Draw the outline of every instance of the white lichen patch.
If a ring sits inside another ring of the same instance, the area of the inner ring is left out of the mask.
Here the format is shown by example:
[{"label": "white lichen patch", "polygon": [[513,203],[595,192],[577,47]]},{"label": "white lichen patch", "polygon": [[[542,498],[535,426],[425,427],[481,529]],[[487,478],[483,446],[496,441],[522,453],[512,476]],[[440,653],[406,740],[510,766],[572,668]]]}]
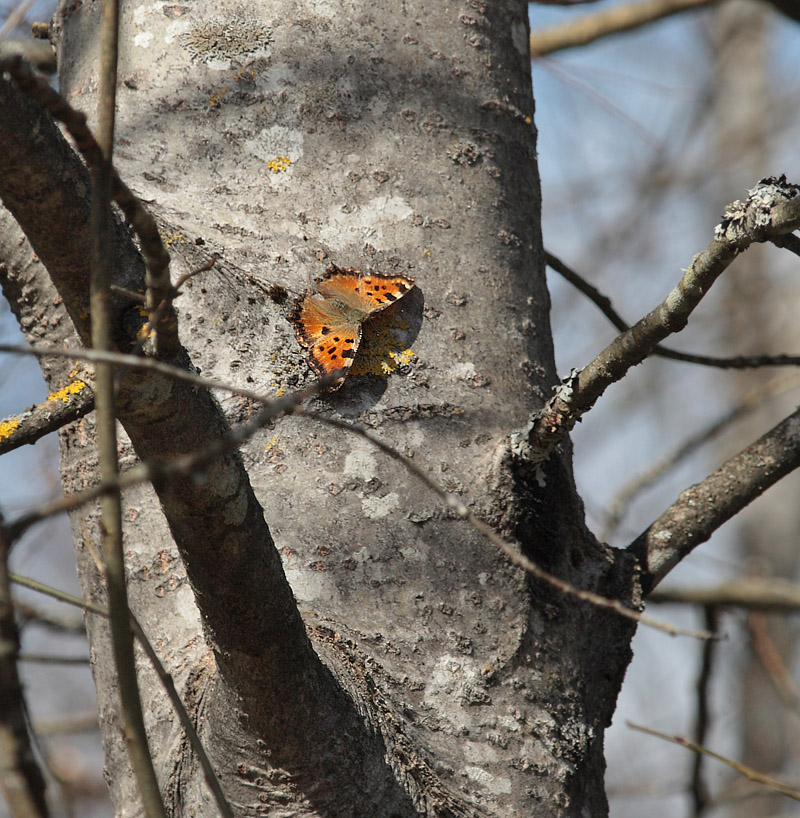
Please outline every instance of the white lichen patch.
[{"label": "white lichen patch", "polygon": [[178,38],[180,45],[188,51],[193,59],[204,62],[214,67],[228,66],[245,58],[250,60],[268,57],[272,40],[272,31],[270,27],[255,19],[240,18],[236,19],[213,18],[196,23]]},{"label": "white lichen patch", "polygon": [[170,21],[165,30],[164,39],[165,44],[171,45],[177,41],[185,32],[191,28],[192,21],[188,18],[184,18]]},{"label": "white lichen patch", "polygon": [[152,32],[147,31],[145,32],[141,32],[133,37],[133,45],[140,48],[148,48],[154,39],[154,36]]},{"label": "white lichen patch", "polygon": [[343,475],[357,477],[366,481],[370,480],[375,476],[376,462],[374,457],[367,450],[356,450],[351,452],[346,456],[343,471]]},{"label": "white lichen patch", "polygon": [[465,759],[474,764],[485,764],[497,761],[497,752],[494,746],[484,740],[478,741],[466,742],[463,747]]},{"label": "white lichen patch", "polygon": [[320,229],[320,240],[333,249],[340,250],[368,242],[378,249],[382,249],[385,230],[413,216],[413,208],[399,196],[380,196],[374,198],[360,207],[335,205],[329,209],[326,221]]},{"label": "white lichen patch", "polygon": [[472,381],[476,375],[476,369],[473,362],[461,362],[450,368],[448,373],[453,380],[458,381]]},{"label": "white lichen patch", "polygon": [[136,26],[141,26],[145,24],[146,19],[152,12],[154,7],[151,5],[142,4],[133,9],[133,21]]},{"label": "white lichen patch", "polygon": [[506,794],[511,792],[511,783],[510,779],[492,775],[491,773],[482,768],[469,766],[464,768],[465,775],[484,789],[494,794]]},{"label": "white lichen patch", "polygon": [[292,166],[296,164],[303,154],[303,132],[277,125],[273,125],[260,131],[244,143],[246,149],[263,161],[265,168],[264,178],[271,182],[287,177]]},{"label": "white lichen patch", "polygon": [[383,497],[372,496],[362,499],[362,509],[366,517],[370,519],[380,519],[386,517],[400,506],[399,496],[395,492],[391,492]]},{"label": "white lichen patch", "polygon": [[327,19],[332,19],[339,13],[341,9],[340,5],[334,3],[329,0],[310,0],[306,4],[307,10],[313,15]]}]

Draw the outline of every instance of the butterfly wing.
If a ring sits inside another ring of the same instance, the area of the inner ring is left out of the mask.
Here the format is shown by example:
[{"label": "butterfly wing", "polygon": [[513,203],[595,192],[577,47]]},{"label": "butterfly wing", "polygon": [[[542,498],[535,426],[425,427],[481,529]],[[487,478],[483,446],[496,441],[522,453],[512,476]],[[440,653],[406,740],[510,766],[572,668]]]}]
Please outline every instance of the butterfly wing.
[{"label": "butterfly wing", "polygon": [[344,380],[347,370],[351,366],[361,338],[361,324],[336,306],[336,302],[314,294],[307,292],[298,298],[289,317],[301,345],[308,349],[309,363],[320,377],[344,370],[341,376],[330,388],[334,390],[339,388]]},{"label": "butterfly wing", "polygon": [[395,276],[379,273],[365,273],[355,268],[341,268],[334,265],[330,265],[317,285],[318,292],[327,298],[343,300],[351,309],[364,313],[365,316],[386,308],[410,291],[414,286],[414,280],[404,276]]},{"label": "butterfly wing", "polygon": [[289,317],[301,345],[308,350],[310,364],[320,377],[341,371],[341,375],[330,388],[334,390],[340,387],[353,361],[362,335],[361,323],[371,314],[391,305],[414,287],[413,279],[402,276],[392,276],[379,273],[365,273],[355,268],[341,268],[331,264],[317,283],[317,293],[307,291],[298,298]]}]

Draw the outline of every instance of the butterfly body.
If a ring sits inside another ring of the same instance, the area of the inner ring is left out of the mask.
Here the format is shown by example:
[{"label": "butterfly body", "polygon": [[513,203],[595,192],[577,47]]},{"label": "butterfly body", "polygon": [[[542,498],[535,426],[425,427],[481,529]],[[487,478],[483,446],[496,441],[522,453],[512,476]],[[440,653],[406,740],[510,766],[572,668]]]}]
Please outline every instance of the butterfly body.
[{"label": "butterfly body", "polygon": [[309,364],[321,376],[345,370],[330,389],[337,389],[344,380],[347,370],[351,366],[362,335],[362,324],[371,315],[391,305],[414,287],[414,280],[404,276],[392,276],[380,273],[366,273],[354,268],[341,268],[331,264],[316,285],[316,292],[308,290],[297,299],[289,318],[294,327],[299,343],[308,350]]}]

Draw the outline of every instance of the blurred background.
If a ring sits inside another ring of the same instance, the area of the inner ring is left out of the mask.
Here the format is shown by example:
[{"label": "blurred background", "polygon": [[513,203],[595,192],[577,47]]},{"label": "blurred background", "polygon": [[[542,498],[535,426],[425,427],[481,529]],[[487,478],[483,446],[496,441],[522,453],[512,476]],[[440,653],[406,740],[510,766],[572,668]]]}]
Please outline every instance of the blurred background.
[{"label": "blurred background", "polygon": [[[727,0],[664,18],[647,26],[534,58],[533,64],[546,248],[604,293],[631,324],[665,298],[695,254],[708,244],[727,203],[743,198],[762,177],[783,175],[800,182],[800,24],[764,1]],[[784,796],[768,794],[716,760],[698,758],[685,749],[630,730],[625,721],[700,740],[706,747],[798,787],[800,754],[796,657],[797,617],[744,608],[743,606],[649,605],[649,613],[684,626],[704,627],[709,617],[727,638],[710,646],[641,628],[607,745],[607,782],[612,816],[751,816],[800,815],[797,803]],[[651,357],[610,390],[573,433],[576,473],[591,530],[614,546],[626,546],[692,483],[696,483],[791,412],[800,398],[800,373],[791,368],[721,369]],[[682,333],[669,339],[669,346],[686,352],[722,357],[800,352],[797,312],[800,260],[788,251],[765,245],[750,249],[721,277]],[[664,590],[693,590],[701,600],[723,583],[763,578],[796,579],[800,537],[800,475],[794,473],[754,503],[690,556],[664,583]],[[616,333],[598,309],[559,276],[548,271],[558,366],[562,375],[588,362]],[[533,34],[596,17],[623,2],[566,7],[531,5]],[[650,484],[645,474],[696,437],[681,459]],[[739,420],[722,425],[716,437],[702,434],[738,408]]]},{"label": "blurred background", "polygon": [[[800,0],[780,0],[785,11],[761,0],[694,1],[695,8],[583,44],[533,56],[545,247],[605,295],[626,320],[632,324],[666,296],[694,255],[708,244],[727,203],[743,198],[762,177],[783,175],[800,184]],[[607,736],[608,790],[613,818],[695,816],[723,817],[800,815],[796,800],[767,793],[721,763],[628,728],[625,721],[697,739],[708,748],[800,788],[800,718],[796,650],[798,608],[765,614],[758,606],[711,605],[711,591],[728,582],[735,588],[769,587],[796,580],[800,537],[800,474],[783,480],[693,553],[665,582],[664,593],[693,592],[697,601],[650,604],[649,614],[688,627],[716,626],[726,638],[706,644],[641,628],[614,722]],[[576,475],[592,531],[613,546],[624,547],[686,489],[784,418],[800,400],[800,372],[787,366],[735,369],[696,365],[653,357],[612,388],[573,433]],[[33,723],[49,768],[55,816],[109,817],[87,648],[78,611],[17,587],[23,635],[23,674]],[[694,354],[719,357],[800,353],[797,313],[800,259],[771,245],[752,248],[725,273],[671,347]],[[593,303],[549,269],[558,368],[562,375],[589,362],[617,333]],[[57,442],[48,438],[0,458],[3,515],[10,519],[59,493]],[[68,523],[61,517],[34,528],[13,553],[12,570],[78,594]],[[46,391],[34,359],[4,357],[0,363],[0,419],[45,399]],[[642,0],[529,7],[534,41],[553,43],[552,27],[598,26],[597,17],[618,6],[646,5]],[[32,21],[48,21],[53,7],[38,2],[28,9],[12,36],[27,37]],[[5,343],[23,341],[12,315],[0,300],[0,339]],[[0,19],[5,20],[17,5],[2,4]]]}]

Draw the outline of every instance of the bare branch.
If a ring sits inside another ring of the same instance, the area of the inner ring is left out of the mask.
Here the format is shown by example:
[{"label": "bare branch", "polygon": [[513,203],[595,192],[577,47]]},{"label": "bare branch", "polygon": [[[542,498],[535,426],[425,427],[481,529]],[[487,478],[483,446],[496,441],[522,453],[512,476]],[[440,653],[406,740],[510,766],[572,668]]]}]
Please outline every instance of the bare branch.
[{"label": "bare branch", "polygon": [[800,189],[782,178],[763,180],[752,190],[746,202],[735,202],[726,209],[724,220],[715,230],[715,239],[694,259],[678,284],[665,300],[629,330],[621,334],[581,371],[571,373],[556,389],[555,394],[540,411],[531,416],[527,426],[512,436],[511,449],[515,457],[532,466],[542,463],[611,384],[621,379],[629,370],[647,357],[661,340],[685,327],[691,314],[714,283],[736,257],[753,243],[766,241],[774,236],[789,233],[800,227]]},{"label": "bare branch", "polygon": [[0,422],[0,455],[36,441],[91,412],[94,407],[94,392],[83,379],[76,376],[63,388],[50,394],[45,401],[16,415],[7,417]]},{"label": "bare branch", "polygon": [[675,14],[713,4],[718,0],[647,0],[642,2],[617,6],[602,12],[585,16],[573,21],[541,30],[532,32],[530,36],[530,53],[532,58],[540,57],[558,51],[573,47],[585,45],[603,37],[632,30]]},{"label": "bare branch", "polygon": [[[106,492],[100,499],[103,549],[113,655],[117,673],[122,731],[145,813],[150,818],[167,818],[149,746],[136,670],[133,636],[130,627],[122,532],[121,491]],[[90,310],[92,346],[101,351],[114,350],[110,296],[112,257],[106,250],[112,243],[112,213],[111,209],[112,165],[115,126],[119,23],[118,0],[104,0],[101,17],[98,110],[98,143],[100,154],[91,166],[91,251]],[[102,362],[95,364],[95,405],[98,460],[101,482],[115,482],[118,476],[116,396],[113,365]]]},{"label": "bare branch", "polygon": [[800,585],[778,577],[737,579],[711,587],[657,589],[649,595],[648,602],[667,604],[687,604],[724,607],[737,607],[782,613],[794,613],[800,611]]},{"label": "bare branch", "polygon": [[506,542],[456,498],[446,492],[414,463],[387,444],[358,427],[299,407],[302,402],[335,380],[335,374],[317,382],[310,387],[278,399],[212,381],[152,359],[95,350],[53,350],[0,345],[0,351],[18,351],[24,354],[51,354],[89,359],[103,359],[128,366],[154,370],[198,385],[225,390],[264,403],[266,407],[252,421],[237,428],[205,448],[194,453],[162,463],[146,462],[126,471],[114,481],[105,481],[89,490],[45,504],[38,509],[17,519],[9,528],[15,539],[32,525],[51,516],[80,506],[108,492],[144,482],[161,483],[171,476],[195,474],[224,453],[235,449],[267,423],[282,414],[295,414],[315,419],[319,422],[357,434],[400,462],[477,530],[508,556],[511,561],[537,578],[552,585],[564,593],[603,608],[610,609],[627,618],[674,635],[687,635],[699,638],[709,638],[710,634],[700,631],[687,630],[654,620],[614,600],[577,588],[545,571],[518,551],[512,544]]},{"label": "bare branch", "polygon": [[698,545],[706,541],[718,528],[766,490],[800,465],[800,410],[797,410],[757,441],[730,459],[706,479],[686,489],[674,503],[628,547],[640,561],[642,569],[642,588],[645,596],[686,556]]},{"label": "bare branch", "polygon": [[750,780],[763,785],[768,788],[774,790],[795,800],[800,801],[800,791],[754,770],[749,767],[712,751],[684,737],[677,735],[671,735],[626,721],[626,725],[630,728],[662,739],[718,760],[745,776]]},{"label": "bare branch", "polygon": [[800,256],[800,237],[794,234],[788,234],[771,239],[771,243],[781,248],[786,249],[796,255]]},{"label": "bare branch", "polygon": [[[682,352],[657,344],[651,352],[652,355],[674,360],[717,368],[730,369],[760,368],[770,366],[800,366],[800,355],[773,355],[718,357]],[[590,299],[619,331],[624,332],[630,329],[630,325],[616,312],[610,299],[599,291],[559,258],[545,250],[546,264]],[[775,245],[791,249],[795,247],[795,242],[800,243],[800,239],[791,233],[772,240]]]},{"label": "bare branch", "polygon": [[760,611],[753,611],[748,617],[748,626],[753,647],[767,673],[775,686],[785,705],[797,713],[800,706],[800,690],[769,632],[766,614]]},{"label": "bare branch", "polygon": [[626,484],[619,492],[609,507],[605,529],[601,536],[602,541],[607,539],[617,526],[635,498],[643,491],[691,454],[701,445],[714,439],[740,418],[755,410],[766,401],[800,384],[799,376],[794,373],[788,376],[774,379],[763,386],[750,391],[721,418],[691,436],[673,451],[657,461]]},{"label": "bare branch", "polygon": [[10,593],[10,585],[7,563],[9,540],[5,529],[0,523],[0,785],[13,815],[22,818],[45,818],[49,814],[45,794],[45,781],[34,755],[27,726],[24,698],[16,661],[19,648],[19,640]]},{"label": "bare branch", "polygon": [[[696,685],[697,699],[697,710],[694,731],[694,739],[696,743],[703,744],[708,730],[710,716],[709,711],[709,692],[714,654],[716,647],[715,640],[708,640],[702,644],[700,669]],[[703,756],[699,753],[695,758],[692,775],[691,788],[694,804],[694,815],[699,818],[708,805],[708,792],[703,780]],[[711,606],[706,606],[704,610],[705,628],[711,632],[717,632],[717,610]]]},{"label": "bare branch", "polygon": [[[43,107],[57,120],[63,123],[90,168],[96,168],[102,161],[102,150],[87,125],[85,115],[71,107],[45,80],[35,74],[20,57],[9,57],[0,61],[0,72],[7,71],[19,88]],[[139,237],[149,280],[158,283],[158,293],[162,293],[169,284],[169,255],[164,247],[155,221],[139,200],[125,184],[112,166],[110,171],[112,195]],[[166,336],[167,351],[172,350],[172,356],[177,343],[177,336],[173,318],[168,308],[162,316],[158,329]],[[27,221],[19,221],[27,235],[29,230]],[[153,297],[154,308],[163,298],[163,293],[161,298]]]},{"label": "bare branch", "polygon": [[[173,678],[166,670],[141,626],[135,616],[130,612],[128,627],[143,649],[157,674],[184,729],[204,772],[205,779],[215,799],[218,808],[223,818],[233,818],[232,810],[225,797],[212,766],[183,702],[175,687]],[[109,611],[101,606],[26,577],[11,573],[9,577],[14,583],[46,595],[65,603],[105,618],[109,618]],[[93,726],[97,726],[95,716]]]},{"label": "bare branch", "polygon": [[32,605],[28,602],[15,598],[13,602],[16,611],[22,621],[23,626],[33,623],[59,633],[66,633],[74,635],[86,636],[86,628],[82,617],[67,617]]}]

